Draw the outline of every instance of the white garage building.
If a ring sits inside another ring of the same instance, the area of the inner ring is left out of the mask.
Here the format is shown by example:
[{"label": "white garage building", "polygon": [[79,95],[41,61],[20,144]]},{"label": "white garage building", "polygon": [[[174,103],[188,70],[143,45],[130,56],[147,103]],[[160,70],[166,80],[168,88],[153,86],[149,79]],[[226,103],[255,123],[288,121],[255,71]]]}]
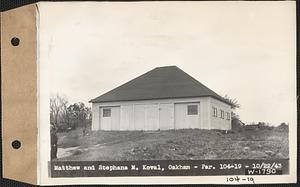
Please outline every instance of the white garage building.
[{"label": "white garage building", "polygon": [[205,129],[218,129],[227,130],[231,129],[231,107],[229,103],[217,94],[177,67],[175,66],[168,66],[166,67],[158,67],[108,92],[90,101],[92,104],[92,130],[110,130],[114,131],[123,130],[157,130],[180,129],[192,128]]}]

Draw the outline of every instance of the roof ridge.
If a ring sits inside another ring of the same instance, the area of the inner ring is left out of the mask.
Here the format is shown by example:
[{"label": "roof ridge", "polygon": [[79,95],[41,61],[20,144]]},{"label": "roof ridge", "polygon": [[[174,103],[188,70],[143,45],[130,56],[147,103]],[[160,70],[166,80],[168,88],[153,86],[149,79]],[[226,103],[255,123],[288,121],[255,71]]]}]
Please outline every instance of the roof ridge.
[{"label": "roof ridge", "polygon": [[162,66],[154,68],[154,69],[163,68],[168,68],[175,67],[179,69],[181,68],[179,68],[175,65],[170,65],[168,66]]}]

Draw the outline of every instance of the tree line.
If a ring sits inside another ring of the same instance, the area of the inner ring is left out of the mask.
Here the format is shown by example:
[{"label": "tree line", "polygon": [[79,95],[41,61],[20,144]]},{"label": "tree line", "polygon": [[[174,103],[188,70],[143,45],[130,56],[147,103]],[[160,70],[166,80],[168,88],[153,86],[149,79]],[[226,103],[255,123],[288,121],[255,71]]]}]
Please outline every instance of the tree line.
[{"label": "tree line", "polygon": [[79,128],[83,128],[85,129],[90,128],[92,120],[92,115],[91,108],[87,106],[85,106],[85,104],[81,102],[70,104],[69,103],[67,98],[58,94],[54,94],[56,95],[51,95],[50,100],[50,123],[55,125],[58,131],[61,132],[69,131],[70,130]]}]

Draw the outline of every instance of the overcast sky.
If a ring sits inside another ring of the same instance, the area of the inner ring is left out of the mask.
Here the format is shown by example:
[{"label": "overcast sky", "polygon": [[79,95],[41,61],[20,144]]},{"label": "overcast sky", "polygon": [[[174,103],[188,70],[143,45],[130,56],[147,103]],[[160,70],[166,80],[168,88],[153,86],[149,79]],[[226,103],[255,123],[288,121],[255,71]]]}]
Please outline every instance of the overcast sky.
[{"label": "overcast sky", "polygon": [[242,107],[237,111],[241,117],[242,121],[249,122],[263,121],[276,125],[282,122],[290,122],[294,120],[296,115],[295,110],[296,86],[295,77],[296,73],[295,48],[295,2],[185,2],[109,3],[105,2],[81,3],[77,2],[67,3],[40,3],[40,63],[49,63],[49,87],[52,93],[64,94],[72,103],[81,101],[89,105],[88,101],[156,67],[172,65],[177,66],[223,97],[226,94],[238,100]]}]

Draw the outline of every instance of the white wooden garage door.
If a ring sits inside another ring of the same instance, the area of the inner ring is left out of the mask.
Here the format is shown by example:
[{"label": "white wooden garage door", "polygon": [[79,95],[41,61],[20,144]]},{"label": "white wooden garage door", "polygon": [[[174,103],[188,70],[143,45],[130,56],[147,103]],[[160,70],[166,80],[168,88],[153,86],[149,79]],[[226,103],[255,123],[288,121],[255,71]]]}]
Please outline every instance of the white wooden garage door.
[{"label": "white wooden garage door", "polygon": [[165,130],[174,129],[174,104],[170,103],[162,103],[161,105],[160,103],[159,114],[159,126],[160,130]]},{"label": "white wooden garage door", "polygon": [[118,106],[114,106],[112,107],[100,107],[100,129],[103,130],[120,130],[120,107]]},{"label": "white wooden garage door", "polygon": [[134,123],[134,109],[133,105],[125,105],[121,106],[121,119],[120,130],[135,130]]},{"label": "white wooden garage door", "polygon": [[196,103],[175,103],[175,128],[177,129],[196,128],[200,128],[199,111],[199,104],[198,102]]},{"label": "white wooden garage door", "polygon": [[134,105],[134,126],[135,130],[158,130],[159,128],[159,111],[158,104],[136,104],[138,105]]}]

